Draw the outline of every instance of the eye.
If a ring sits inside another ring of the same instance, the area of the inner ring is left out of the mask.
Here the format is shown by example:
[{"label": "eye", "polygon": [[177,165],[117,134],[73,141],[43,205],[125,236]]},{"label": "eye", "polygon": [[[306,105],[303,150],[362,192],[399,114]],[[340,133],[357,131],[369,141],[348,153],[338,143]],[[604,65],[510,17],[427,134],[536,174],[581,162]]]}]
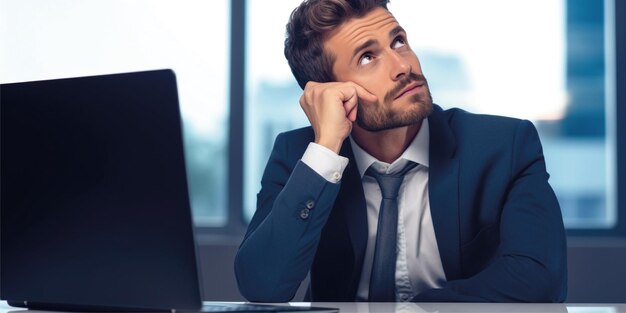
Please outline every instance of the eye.
[{"label": "eye", "polygon": [[397,37],[393,42],[392,44],[392,48],[397,49],[402,47],[406,45],[406,40],[402,37]]},{"label": "eye", "polygon": [[366,65],[372,62],[373,60],[373,56],[369,53],[364,53],[359,60],[359,65],[364,66],[362,65]]}]

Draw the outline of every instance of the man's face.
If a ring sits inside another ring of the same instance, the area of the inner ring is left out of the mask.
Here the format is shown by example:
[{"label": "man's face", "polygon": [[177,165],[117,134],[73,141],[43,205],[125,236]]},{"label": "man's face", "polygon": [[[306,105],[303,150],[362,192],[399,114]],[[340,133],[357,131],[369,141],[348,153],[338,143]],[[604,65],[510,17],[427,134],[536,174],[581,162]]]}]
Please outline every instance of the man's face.
[{"label": "man's face", "polygon": [[383,8],[377,8],[360,18],[353,18],[342,24],[329,35],[324,43],[324,49],[330,54],[334,56],[333,73],[337,81],[351,81],[361,86],[378,97],[377,103],[358,103],[357,124],[368,131],[377,131],[416,124],[429,115],[432,110],[432,100],[426,79],[424,78],[418,58],[409,46],[406,37],[406,33],[391,14]]}]

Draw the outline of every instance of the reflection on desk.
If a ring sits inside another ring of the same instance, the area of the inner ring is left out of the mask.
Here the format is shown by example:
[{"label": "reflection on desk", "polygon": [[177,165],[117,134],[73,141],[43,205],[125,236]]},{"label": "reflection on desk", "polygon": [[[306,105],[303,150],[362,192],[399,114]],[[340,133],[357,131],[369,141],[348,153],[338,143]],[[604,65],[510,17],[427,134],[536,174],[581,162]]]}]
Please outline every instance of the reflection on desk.
[{"label": "reflection on desk", "polygon": [[[330,307],[339,308],[341,313],[423,313],[427,312],[438,313],[470,313],[479,312],[483,313],[508,312],[541,313],[563,312],[572,313],[626,313],[626,304],[532,304],[502,303],[375,303],[359,302],[355,303],[317,302],[311,303],[295,302],[291,305],[305,306]],[[3,300],[0,304],[0,313],[26,313],[31,312],[41,313],[44,311],[31,311],[8,306]]]},{"label": "reflection on desk", "polygon": [[[311,304],[312,306],[331,307],[339,308],[341,313],[420,313],[429,312],[446,313],[477,312],[486,313],[499,312],[549,313],[556,312],[579,313],[626,313],[626,304],[537,304],[533,303],[529,304],[513,303],[368,303],[364,302],[350,303],[338,303],[330,302],[328,303],[316,302]],[[292,303],[295,305],[301,305],[309,303]]]}]

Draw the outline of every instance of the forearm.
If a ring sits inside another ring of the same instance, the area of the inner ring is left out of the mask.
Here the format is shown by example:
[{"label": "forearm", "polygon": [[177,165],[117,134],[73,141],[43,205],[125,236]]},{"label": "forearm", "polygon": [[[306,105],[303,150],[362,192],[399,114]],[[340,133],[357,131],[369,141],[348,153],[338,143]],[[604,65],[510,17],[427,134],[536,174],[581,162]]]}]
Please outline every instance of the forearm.
[{"label": "forearm", "polygon": [[563,278],[562,274],[549,269],[536,260],[522,255],[506,255],[498,258],[487,268],[471,278],[451,281],[446,283],[442,288],[426,290],[414,297],[413,302],[561,302],[565,301],[561,286]]},{"label": "forearm", "polygon": [[339,184],[333,184],[328,182],[305,164],[299,161],[282,190],[271,204],[271,209],[265,218],[247,236],[241,246],[235,260],[235,272],[241,293],[250,301],[273,302],[283,302],[291,300],[295,294],[301,282],[306,276],[312,264],[321,232],[325,224],[339,189]]}]

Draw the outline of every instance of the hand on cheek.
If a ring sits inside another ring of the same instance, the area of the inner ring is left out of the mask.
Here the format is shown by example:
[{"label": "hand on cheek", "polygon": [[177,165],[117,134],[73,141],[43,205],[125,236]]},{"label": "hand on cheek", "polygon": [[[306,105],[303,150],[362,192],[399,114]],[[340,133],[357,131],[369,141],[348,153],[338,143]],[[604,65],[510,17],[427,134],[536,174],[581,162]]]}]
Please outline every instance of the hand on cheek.
[{"label": "hand on cheek", "polygon": [[315,132],[315,142],[328,148],[329,149],[338,153],[344,140],[350,133],[352,128],[352,124],[356,119],[359,102],[375,102],[378,98],[367,91],[362,87],[352,82],[337,82],[323,83],[309,82],[305,87],[304,91],[300,99],[300,104],[308,118]]}]

